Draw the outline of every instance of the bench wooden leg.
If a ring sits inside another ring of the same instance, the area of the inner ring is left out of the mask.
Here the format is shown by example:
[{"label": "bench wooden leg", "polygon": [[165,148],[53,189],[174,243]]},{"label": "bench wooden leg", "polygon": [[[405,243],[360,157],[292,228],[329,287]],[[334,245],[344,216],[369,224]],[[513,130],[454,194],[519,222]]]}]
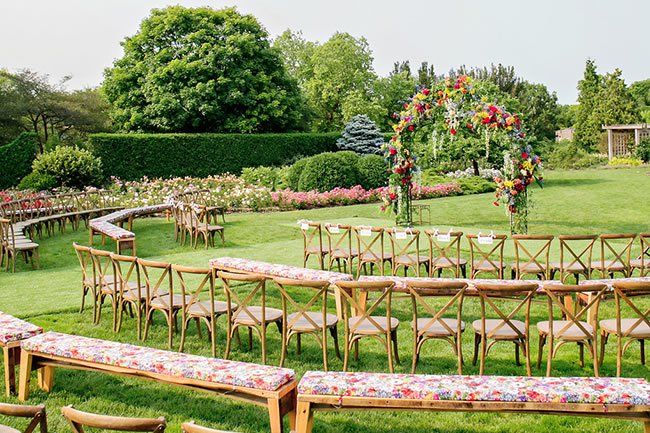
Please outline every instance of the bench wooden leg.
[{"label": "bench wooden leg", "polygon": [[11,396],[15,391],[15,362],[18,351],[19,353],[19,348],[9,348],[11,347],[3,347],[4,365],[4,373],[6,393],[7,397]]},{"label": "bench wooden leg", "polygon": [[308,402],[304,402],[298,401],[297,406],[297,410],[296,433],[311,433],[313,425],[313,413],[311,410],[311,404]]},{"label": "bench wooden leg", "polygon": [[650,421],[645,421],[644,424],[644,433],[650,433]]},{"label": "bench wooden leg", "polygon": [[54,381],[54,367],[48,366],[49,367],[44,367],[38,370],[37,374],[38,380],[38,385],[40,389],[46,392],[50,392],[52,389]]},{"label": "bench wooden leg", "polygon": [[281,414],[280,399],[268,399],[268,408],[270,420],[270,429],[271,433],[282,433],[283,431],[282,412]]},{"label": "bench wooden leg", "polygon": [[29,398],[30,385],[30,381],[32,369],[32,365],[33,357],[31,353],[25,351],[21,351],[21,357],[19,379],[19,392],[18,399],[23,402]]}]

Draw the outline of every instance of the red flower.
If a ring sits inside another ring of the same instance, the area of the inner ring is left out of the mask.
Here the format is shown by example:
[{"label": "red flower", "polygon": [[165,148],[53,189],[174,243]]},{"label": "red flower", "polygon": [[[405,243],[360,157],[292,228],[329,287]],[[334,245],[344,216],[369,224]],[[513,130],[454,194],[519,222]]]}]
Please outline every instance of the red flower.
[{"label": "red flower", "polygon": [[414,125],[409,125],[408,130],[412,132],[413,130],[414,132]]},{"label": "red flower", "polygon": [[394,193],[393,192],[389,193],[389,198],[392,202],[393,201],[397,198],[397,195]]},{"label": "red flower", "polygon": [[390,147],[389,150],[390,155],[396,155],[397,153],[397,149],[393,147]]},{"label": "red flower", "polygon": [[467,123],[466,127],[471,130],[473,129],[473,125],[471,123]]},{"label": "red flower", "polygon": [[452,127],[450,130],[450,132],[452,135],[456,135],[457,132],[455,128]]},{"label": "red flower", "polygon": [[422,93],[426,96],[428,96],[430,94],[430,90],[428,88],[424,88],[422,91]]},{"label": "red flower", "polygon": [[408,103],[404,103],[403,107],[404,109],[408,109],[409,108],[409,104]]},{"label": "red flower", "polygon": [[523,160],[524,159],[528,159],[529,155],[527,152],[522,152],[521,156]]}]

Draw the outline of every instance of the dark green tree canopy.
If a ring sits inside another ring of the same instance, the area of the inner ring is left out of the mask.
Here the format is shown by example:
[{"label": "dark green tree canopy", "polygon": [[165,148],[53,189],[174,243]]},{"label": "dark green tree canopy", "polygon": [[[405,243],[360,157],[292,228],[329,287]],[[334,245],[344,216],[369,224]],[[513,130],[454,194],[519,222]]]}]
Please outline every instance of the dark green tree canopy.
[{"label": "dark green tree canopy", "polygon": [[252,15],[242,15],[234,9],[189,8],[174,6],[163,9],[155,9],[141,24],[139,32],[123,41],[124,55],[105,71],[104,90],[113,107],[112,116],[117,125],[125,130],[159,132],[275,132],[302,129],[303,102],[296,81],[289,77],[277,50],[271,48],[267,32]]}]

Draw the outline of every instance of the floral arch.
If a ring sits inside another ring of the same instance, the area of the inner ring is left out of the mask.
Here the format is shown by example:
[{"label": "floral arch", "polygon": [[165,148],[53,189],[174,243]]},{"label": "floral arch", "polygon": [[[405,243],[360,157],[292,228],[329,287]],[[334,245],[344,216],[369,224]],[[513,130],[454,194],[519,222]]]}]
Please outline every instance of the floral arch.
[{"label": "floral arch", "polygon": [[394,128],[395,133],[385,148],[385,154],[390,166],[389,190],[384,199],[384,208],[393,210],[398,225],[411,226],[412,222],[411,191],[413,187],[414,176],[418,170],[414,146],[417,141],[422,139],[422,129],[433,130],[443,134],[452,141],[461,137],[485,141],[486,158],[490,152],[490,141],[497,137],[508,142],[508,149],[504,153],[502,176],[494,179],[497,185],[495,205],[504,204],[509,215],[513,232],[527,232],[528,186],[536,181],[541,184],[541,159],[533,153],[531,147],[525,144],[525,135],[520,117],[507,111],[504,107],[488,100],[475,85],[471,77],[462,75],[454,79],[448,77],[433,89],[422,88],[405,104],[402,111],[394,116],[399,119]]}]

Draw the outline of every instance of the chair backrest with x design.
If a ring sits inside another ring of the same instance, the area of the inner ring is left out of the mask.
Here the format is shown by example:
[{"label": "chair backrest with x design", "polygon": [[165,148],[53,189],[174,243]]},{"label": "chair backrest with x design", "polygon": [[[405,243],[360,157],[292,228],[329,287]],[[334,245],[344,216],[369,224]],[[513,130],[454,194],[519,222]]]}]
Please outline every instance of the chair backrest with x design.
[{"label": "chair backrest with x design", "polygon": [[[322,224],[319,222],[304,220],[298,221],[303,239],[303,250],[304,266],[306,266],[307,260],[310,255],[316,254],[319,262],[322,268],[322,252],[324,251],[323,247]],[[317,256],[321,255],[321,257]]]},{"label": "chair backrest with x design", "polygon": [[94,268],[94,271],[97,278],[97,283],[100,288],[105,287],[114,287],[116,278],[115,275],[114,263],[111,259],[111,252],[109,251],[91,248],[91,256]]},{"label": "chair backrest with x design", "polygon": [[521,279],[523,275],[528,274],[537,275],[545,279],[549,279],[550,275],[549,262],[550,249],[554,236],[552,235],[526,235],[516,234],[512,236],[515,252],[514,274],[516,279]]},{"label": "chair backrest with x design", "polygon": [[601,244],[600,259],[600,270],[603,278],[605,278],[610,274],[617,272],[622,272],[625,277],[628,277],[631,273],[630,263],[631,259],[631,250],[637,234],[632,233],[625,234],[602,234],[600,237]]},{"label": "chair backrest with x design", "polygon": [[391,251],[393,263],[393,273],[394,275],[400,266],[409,267],[414,267],[419,276],[420,252],[420,231],[412,228],[402,228],[397,227],[393,228],[387,228],[383,230],[388,234],[391,246]]},{"label": "chair backrest with x design", "polygon": [[454,277],[460,278],[460,251],[463,232],[450,230],[447,232],[436,230],[424,230],[429,242],[430,273],[432,276],[435,269],[450,268],[454,270]]},{"label": "chair backrest with x design", "polygon": [[349,225],[325,223],[325,230],[328,241],[328,251],[330,255],[335,252],[339,251],[349,255],[352,250],[352,243],[351,238],[352,227]]},{"label": "chair backrest with x design", "polygon": [[[164,308],[171,308],[169,302],[173,297],[174,291],[172,273],[172,266],[170,263],[147,260],[139,258],[137,260],[140,271],[141,279],[146,291],[146,297],[147,303],[156,297]],[[169,296],[159,296],[168,292]]]},{"label": "chair backrest with x design", "polygon": [[122,255],[111,253],[110,258],[113,263],[115,272],[115,282],[116,292],[119,296],[123,296],[125,292],[132,290],[137,294],[137,299],[143,299],[143,294],[137,257]]},{"label": "chair backrest with x design", "polygon": [[[48,433],[47,423],[47,419],[45,407],[41,405],[37,406],[32,406],[4,403],[0,403],[0,414],[8,417],[31,418],[30,422],[25,429],[23,433],[33,433],[38,425],[41,433]],[[4,425],[0,425],[0,431],[4,431],[13,432],[13,429],[3,430]]]},{"label": "chair backrest with x design", "polygon": [[[236,320],[241,317],[251,321],[257,326],[262,326],[266,318],[266,277],[258,274],[240,274],[222,271],[217,271],[217,274],[223,284],[226,298],[229,323]],[[257,306],[261,307],[261,317],[258,317],[249,310],[253,306]],[[252,304],[259,299],[259,305]],[[236,309],[232,309],[232,304],[236,304]]]},{"label": "chair backrest with x design", "polygon": [[[462,321],[462,306],[467,287],[467,283],[463,281],[423,281],[411,280],[407,284],[412,303],[413,323],[414,331],[418,337],[425,336],[432,327],[436,325],[442,325],[450,335],[460,335]],[[452,329],[446,322],[439,320],[448,315],[453,314],[454,304],[456,308],[457,329]],[[444,297],[449,298],[441,307],[439,302],[432,306],[425,298],[439,298]],[[418,320],[420,309],[427,315],[427,322],[422,326],[419,325]]]},{"label": "chair backrest with x design", "polygon": [[565,283],[568,277],[572,275],[584,275],[586,279],[591,278],[592,259],[593,247],[599,235],[560,235],[558,237],[560,244],[560,261],[559,265],[560,271],[560,281]]},{"label": "chair backrest with x design", "polygon": [[383,275],[383,263],[385,258],[384,245],[384,229],[380,227],[362,226],[357,226],[352,228],[357,248],[359,254],[358,269],[360,271],[363,264],[366,263],[373,263],[380,264],[380,269]]},{"label": "chair backrest with x design", "polygon": [[639,236],[641,250],[640,254],[638,258],[639,262],[640,275],[643,277],[650,273],[650,233],[640,233]]},{"label": "chair backrest with x design", "polygon": [[213,270],[209,268],[192,267],[174,264],[172,264],[172,269],[176,288],[180,288],[182,301],[182,307],[184,314],[191,306],[197,309],[206,317],[214,317],[215,286],[215,282]]},{"label": "chair backrest with x design", "polygon": [[[394,282],[388,281],[374,281],[370,282],[352,281],[345,281],[337,282],[336,284],[340,290],[341,297],[344,303],[343,311],[346,334],[354,335],[363,324],[371,324],[375,332],[389,334],[390,330],[389,326],[383,326],[370,316],[385,316],[388,324],[391,320],[392,296]],[[349,323],[352,316],[357,318],[356,322]],[[374,293],[378,296],[370,300],[369,296]],[[381,311],[382,307],[385,311],[384,314],[373,314]]]},{"label": "chair backrest with x design", "polygon": [[[567,337],[571,334],[571,338],[575,338],[574,332],[578,332],[580,337],[584,336],[585,341],[596,337],[595,329],[589,329],[592,325],[598,323],[598,310],[601,302],[608,290],[608,285],[596,282],[580,285],[564,285],[551,283],[545,284],[543,288],[548,298],[549,330],[550,341]],[[560,329],[554,329],[553,323],[556,311],[560,312],[565,323]],[[576,299],[571,302],[567,302],[567,297],[576,298],[584,294],[588,295],[586,303],[581,303]],[[573,304],[573,310],[568,306]],[[590,326],[584,326],[585,322]]]},{"label": "chair backrest with x design", "polygon": [[73,248],[74,248],[81,268],[82,284],[91,285],[95,287],[97,283],[97,277],[95,271],[95,267],[93,266],[92,253],[91,255],[92,248],[85,246],[80,245],[73,241]]},{"label": "chair backrest with x design", "polygon": [[186,422],[181,425],[181,429],[182,433],[233,433],[221,430],[217,430],[195,424],[193,420],[190,422]]},{"label": "chair backrest with x design", "polygon": [[66,406],[61,409],[63,415],[68,421],[74,433],[85,433],[84,427],[88,427],[96,429],[115,431],[147,432],[156,433],[164,433],[166,426],[166,422],[163,417],[157,418],[135,418],[112,416],[103,415],[79,411],[70,406]]},{"label": "chair backrest with x design", "polygon": [[[329,282],[325,281],[301,280],[297,279],[277,278],[273,279],[279,289],[282,299],[283,320],[289,330],[295,326],[298,322],[306,321],[315,329],[321,329],[321,325],[314,320],[309,313],[316,311],[322,315],[321,320],[323,325],[327,323],[327,307]],[[291,293],[296,289],[299,291],[301,295],[309,299],[305,302],[300,300],[296,295]],[[292,313],[295,314],[289,322],[288,315]],[[326,326],[322,326],[322,332],[326,332]]]},{"label": "chair backrest with x design", "polygon": [[503,279],[504,263],[503,255],[505,243],[508,235],[494,234],[484,235],[480,234],[466,234],[470,248],[471,278],[475,278],[480,273],[496,273],[498,279]]},{"label": "chair backrest with x design", "polygon": [[[633,334],[635,330],[639,331],[643,328],[650,329],[650,310],[645,302],[650,296],[650,281],[622,281],[613,283],[613,287],[616,306],[616,310],[617,334],[619,338],[626,338]],[[622,311],[626,305],[632,312],[634,322],[622,332],[621,319],[630,319],[630,317],[623,317],[624,314],[629,314]],[[632,300],[637,297],[642,297],[642,302],[636,302]]]}]

